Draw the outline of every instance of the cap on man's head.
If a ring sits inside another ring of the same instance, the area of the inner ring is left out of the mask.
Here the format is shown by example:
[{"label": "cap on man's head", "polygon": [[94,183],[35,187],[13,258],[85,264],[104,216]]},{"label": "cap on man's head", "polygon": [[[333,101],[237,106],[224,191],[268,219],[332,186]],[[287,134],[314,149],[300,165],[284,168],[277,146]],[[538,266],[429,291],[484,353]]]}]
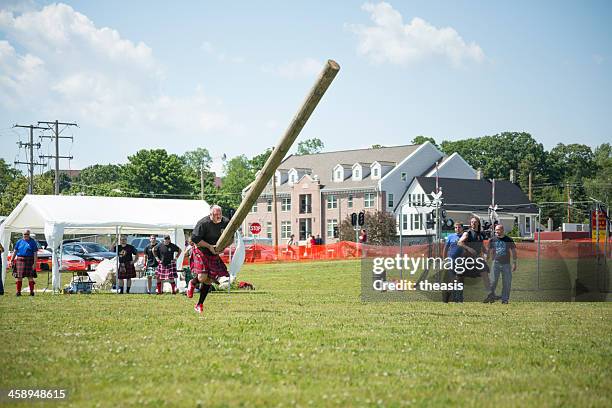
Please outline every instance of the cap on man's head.
[{"label": "cap on man's head", "polygon": [[171,239],[169,235],[165,235],[164,238],[165,239]]}]

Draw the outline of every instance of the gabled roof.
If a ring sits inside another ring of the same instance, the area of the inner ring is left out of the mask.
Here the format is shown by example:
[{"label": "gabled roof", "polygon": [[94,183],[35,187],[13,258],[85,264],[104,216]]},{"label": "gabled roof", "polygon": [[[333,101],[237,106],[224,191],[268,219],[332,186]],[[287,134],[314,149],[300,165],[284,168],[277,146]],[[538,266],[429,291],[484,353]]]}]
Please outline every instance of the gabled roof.
[{"label": "gabled roof", "polygon": [[[352,163],[345,165],[351,168],[354,163],[372,163],[376,161],[393,166],[399,163],[420,147],[422,145],[403,145],[390,147],[360,149],[328,152],[306,155],[292,155],[286,158],[279,166],[279,170],[295,168],[308,168],[312,170],[311,174],[319,176],[320,181],[322,185],[328,184],[332,182],[332,171],[337,164]],[[341,183],[335,183],[333,188],[374,188],[380,180],[373,180],[369,175],[361,180],[354,180],[349,177]],[[289,191],[289,186],[285,183],[277,187],[277,192]],[[271,194],[271,188],[266,187],[261,194]],[[242,191],[248,191],[248,187]]]},{"label": "gabled roof", "polygon": [[[487,211],[492,201],[492,182],[488,180],[460,179],[450,178],[438,178],[439,185],[442,189],[443,207],[448,210],[465,211]],[[495,185],[495,203],[499,206],[498,212],[533,213],[538,213],[537,207],[531,203],[523,191],[516,185],[506,180],[496,180]],[[435,190],[436,184],[436,177],[416,177],[415,179],[421,186],[428,195]]]}]

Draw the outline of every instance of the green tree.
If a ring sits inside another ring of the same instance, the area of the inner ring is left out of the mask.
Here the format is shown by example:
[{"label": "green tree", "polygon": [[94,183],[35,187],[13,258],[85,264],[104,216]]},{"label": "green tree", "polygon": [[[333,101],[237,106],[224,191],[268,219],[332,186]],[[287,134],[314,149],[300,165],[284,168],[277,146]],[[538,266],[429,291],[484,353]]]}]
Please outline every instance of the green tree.
[{"label": "green tree", "polygon": [[262,153],[258,155],[257,155],[250,159],[249,163],[251,170],[255,173],[263,168],[264,165],[266,161],[267,161],[273,150],[272,148],[268,148]]},{"label": "green tree", "polygon": [[420,135],[413,138],[413,139],[411,143],[417,145],[424,144],[425,142],[429,142],[433,144],[435,147],[440,148],[433,137],[428,137]]},{"label": "green tree", "polygon": [[[362,228],[366,230],[367,236],[367,244],[383,246],[386,245],[392,245],[396,239],[396,222],[393,214],[385,211],[378,211],[374,212],[365,212],[365,224]],[[339,238],[343,241],[350,241],[355,242],[356,236],[355,231],[351,223],[350,213],[341,223],[339,229]]]},{"label": "green tree", "polygon": [[122,174],[122,181],[134,195],[143,195],[135,193],[145,193],[163,194],[162,198],[176,198],[182,195],[194,195],[193,185],[189,181],[185,174],[184,163],[179,156],[173,154],[169,154],[163,149],[144,150],[144,149],[139,151],[134,155],[128,157],[128,164],[125,165]]},{"label": "green tree", "polygon": [[607,207],[609,207],[610,199],[612,199],[612,147],[608,142],[597,147],[594,152],[594,159],[596,166],[595,174],[591,177],[584,180],[585,188],[587,195],[605,203]]},{"label": "green tree", "polygon": [[304,155],[320,153],[324,148],[324,144],[320,139],[316,138],[310,138],[312,139],[307,139],[298,143],[297,155]]},{"label": "green tree", "polygon": [[215,203],[219,205],[226,211],[230,208],[237,208],[242,200],[242,191],[247,185],[253,181],[254,177],[254,173],[252,169],[250,160],[244,154],[230,159],[224,166],[224,171],[225,175],[223,178],[221,193]]},{"label": "green tree", "polygon": [[127,185],[122,182],[122,174],[124,170],[122,165],[108,164],[104,165],[100,164],[96,164],[83,169],[77,177],[72,181],[69,193],[73,195],[78,194],[104,196],[120,196],[125,195],[120,191],[128,191]]},{"label": "green tree", "polygon": [[[9,215],[27,193],[28,185],[28,178],[22,175],[19,175],[10,182],[0,196],[0,214],[5,215]],[[54,193],[54,187],[53,180],[49,175],[45,174],[46,175],[34,175],[34,194],[43,194],[48,195]]]},{"label": "green tree", "polygon": [[22,175],[20,171],[6,163],[4,159],[0,159],[0,192],[3,192],[12,181],[17,177]]},{"label": "green tree", "polygon": [[195,173],[199,174],[202,164],[205,170],[209,170],[212,162],[212,159],[209,152],[206,148],[197,148],[194,150],[185,152],[181,157],[187,169]]}]

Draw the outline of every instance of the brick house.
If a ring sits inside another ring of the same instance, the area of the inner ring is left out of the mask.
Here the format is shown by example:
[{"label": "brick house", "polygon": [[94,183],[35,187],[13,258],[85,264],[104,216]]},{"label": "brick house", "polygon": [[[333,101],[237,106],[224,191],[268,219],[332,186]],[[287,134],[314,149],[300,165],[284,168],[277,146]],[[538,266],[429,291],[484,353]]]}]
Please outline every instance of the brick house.
[{"label": "brick house", "polygon": [[[302,242],[310,235],[320,235],[325,243],[337,242],[336,227],[353,212],[385,210],[393,213],[399,201],[414,178],[418,176],[431,176],[437,161],[440,176],[476,179],[476,172],[457,153],[447,157],[432,144],[428,142],[423,144],[329,152],[307,155],[291,155],[283,160],[276,172],[276,189],[279,236],[279,243],[285,243],[292,233]],[[261,238],[272,238],[274,234],[272,188],[270,181],[244,221],[243,230],[248,237],[250,224],[256,222],[262,225]],[[243,197],[251,187],[247,186],[243,191]]]}]

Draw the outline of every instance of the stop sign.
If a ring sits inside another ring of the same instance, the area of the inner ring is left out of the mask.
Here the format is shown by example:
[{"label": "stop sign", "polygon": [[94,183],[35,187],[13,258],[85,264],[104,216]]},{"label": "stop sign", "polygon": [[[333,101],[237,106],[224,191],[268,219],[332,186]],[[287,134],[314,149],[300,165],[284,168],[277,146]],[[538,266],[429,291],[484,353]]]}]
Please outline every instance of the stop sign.
[{"label": "stop sign", "polygon": [[261,224],[257,223],[252,223],[249,227],[250,232],[254,235],[258,235],[261,231],[262,227],[261,228]]}]

